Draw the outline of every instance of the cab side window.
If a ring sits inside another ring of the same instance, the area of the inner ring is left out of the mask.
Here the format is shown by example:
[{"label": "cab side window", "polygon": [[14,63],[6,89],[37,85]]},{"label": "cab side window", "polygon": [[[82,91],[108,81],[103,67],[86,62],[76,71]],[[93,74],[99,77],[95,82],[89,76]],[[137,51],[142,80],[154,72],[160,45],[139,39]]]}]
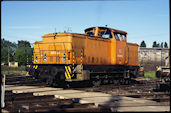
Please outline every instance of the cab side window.
[{"label": "cab side window", "polygon": [[94,36],[94,33],[93,32],[89,32],[88,31],[87,36]]}]

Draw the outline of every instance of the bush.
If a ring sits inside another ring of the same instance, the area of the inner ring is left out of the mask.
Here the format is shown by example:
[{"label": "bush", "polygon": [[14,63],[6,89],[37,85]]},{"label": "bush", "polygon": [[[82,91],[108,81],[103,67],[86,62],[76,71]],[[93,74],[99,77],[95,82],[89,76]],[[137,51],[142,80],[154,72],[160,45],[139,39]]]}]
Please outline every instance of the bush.
[{"label": "bush", "polygon": [[155,71],[148,71],[150,72],[145,72],[144,75],[145,78],[149,78],[155,80],[157,79],[155,75]]}]

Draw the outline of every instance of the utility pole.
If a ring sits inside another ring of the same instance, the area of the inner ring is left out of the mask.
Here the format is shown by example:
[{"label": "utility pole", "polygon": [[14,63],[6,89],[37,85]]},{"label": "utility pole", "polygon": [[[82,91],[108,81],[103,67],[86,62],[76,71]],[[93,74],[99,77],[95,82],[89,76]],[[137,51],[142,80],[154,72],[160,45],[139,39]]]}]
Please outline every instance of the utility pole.
[{"label": "utility pole", "polygon": [[67,33],[69,33],[69,28],[67,28]]},{"label": "utility pole", "polygon": [[162,65],[162,48],[161,50],[161,67]]},{"label": "utility pole", "polygon": [[72,31],[70,27],[69,26],[67,29],[67,33],[73,32]]},{"label": "utility pole", "polygon": [[9,46],[8,49],[8,66],[9,64],[9,56],[10,58],[9,53]]}]

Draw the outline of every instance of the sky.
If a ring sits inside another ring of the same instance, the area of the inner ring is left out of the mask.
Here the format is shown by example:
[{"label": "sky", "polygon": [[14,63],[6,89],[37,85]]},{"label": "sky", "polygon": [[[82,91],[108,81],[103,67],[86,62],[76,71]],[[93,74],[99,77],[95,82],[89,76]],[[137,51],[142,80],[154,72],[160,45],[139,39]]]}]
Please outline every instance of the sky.
[{"label": "sky", "polygon": [[169,0],[110,0],[106,1],[102,0],[98,1],[94,1],[5,1],[1,2],[1,37],[12,42],[18,42],[18,40],[26,40],[32,43],[36,41],[41,41],[44,34],[56,32],[64,32],[64,30],[70,29],[70,32],[75,33],[79,33],[83,34],[85,29],[90,27],[99,26],[103,26],[107,25],[108,27],[116,29],[125,31],[128,33],[127,38],[128,42],[140,44],[144,39],[147,47],[152,47],[153,42],[156,41],[159,43],[166,42],[170,45],[170,24],[169,17],[170,19],[169,10]]}]

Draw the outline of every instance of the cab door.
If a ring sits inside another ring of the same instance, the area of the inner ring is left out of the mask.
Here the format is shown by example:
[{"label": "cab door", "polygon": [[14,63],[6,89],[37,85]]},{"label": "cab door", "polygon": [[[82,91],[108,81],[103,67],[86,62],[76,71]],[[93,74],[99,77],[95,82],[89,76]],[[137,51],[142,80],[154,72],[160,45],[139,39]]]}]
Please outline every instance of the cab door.
[{"label": "cab door", "polygon": [[120,65],[124,65],[125,64],[127,59],[126,54],[126,48],[127,50],[126,43],[126,36],[122,34],[114,34],[116,41],[116,64]]}]

